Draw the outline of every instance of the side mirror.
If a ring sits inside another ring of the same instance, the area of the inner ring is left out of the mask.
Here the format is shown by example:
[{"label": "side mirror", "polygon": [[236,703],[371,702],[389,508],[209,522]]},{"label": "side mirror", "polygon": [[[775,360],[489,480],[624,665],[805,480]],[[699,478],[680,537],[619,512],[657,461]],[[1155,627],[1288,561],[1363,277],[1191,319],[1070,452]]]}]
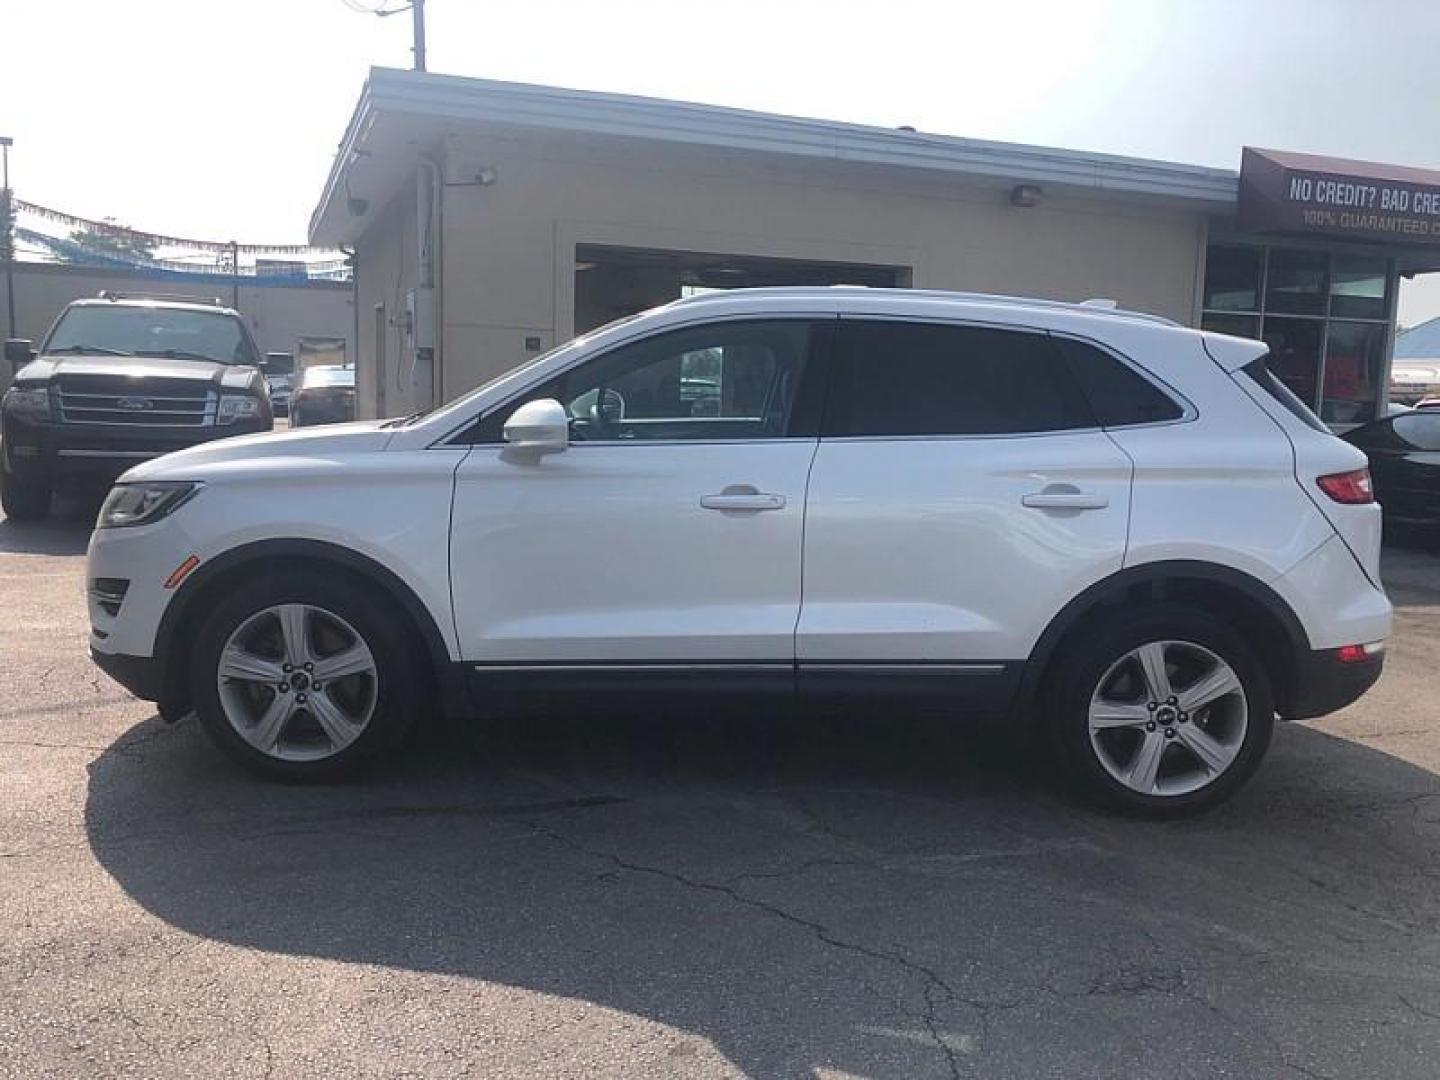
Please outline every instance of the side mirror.
[{"label": "side mirror", "polygon": [[270,375],[281,375],[292,374],[294,369],[294,359],[292,354],[287,352],[267,352],[259,366],[261,371]]},{"label": "side mirror", "polygon": [[4,357],[13,374],[17,372],[36,358],[35,350],[30,339],[6,339],[4,343]]},{"label": "side mirror", "polygon": [[528,451],[542,455],[564,451],[569,445],[569,418],[563,406],[555,399],[540,399],[523,404],[509,417],[503,428],[503,436],[513,449]]}]

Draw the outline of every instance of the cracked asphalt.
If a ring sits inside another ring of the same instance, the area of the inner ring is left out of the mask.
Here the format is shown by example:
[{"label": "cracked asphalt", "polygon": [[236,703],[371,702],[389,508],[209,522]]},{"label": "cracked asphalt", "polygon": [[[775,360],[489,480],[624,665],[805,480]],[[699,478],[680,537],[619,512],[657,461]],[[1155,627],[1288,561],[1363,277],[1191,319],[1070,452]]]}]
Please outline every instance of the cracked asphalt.
[{"label": "cracked asphalt", "polygon": [[1440,1053],[1440,724],[1435,705],[1440,644],[1440,554],[1388,549],[1385,572],[1400,613],[1385,678],[1358,706],[1320,722],[1282,727],[1263,772],[1235,801],[1204,819],[1158,825],[1111,818],[1072,805],[1019,747],[934,719],[901,715],[804,720],[683,714],[510,725],[499,731],[431,730],[394,770],[363,785],[310,789],[267,785],[233,771],[188,721],[169,728],[88,664],[82,585],[87,510],[71,507],[66,520],[36,528],[0,523],[0,1076],[503,1077],[1434,1077]]}]

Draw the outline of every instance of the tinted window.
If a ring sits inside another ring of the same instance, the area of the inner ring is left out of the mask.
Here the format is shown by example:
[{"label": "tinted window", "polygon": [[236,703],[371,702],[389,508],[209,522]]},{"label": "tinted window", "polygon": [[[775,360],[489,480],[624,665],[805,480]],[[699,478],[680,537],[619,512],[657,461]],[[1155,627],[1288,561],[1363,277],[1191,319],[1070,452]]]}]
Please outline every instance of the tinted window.
[{"label": "tinted window", "polygon": [[1331,281],[1330,315],[1335,316],[1384,320],[1387,316],[1387,287],[1389,275],[1389,261],[1383,257],[1337,255],[1334,260]]},{"label": "tinted window", "polygon": [[572,438],[577,441],[778,438],[790,433],[792,414],[809,347],[811,324],[800,319],[759,322],[721,322],[655,335],[593,357],[487,416],[477,427],[469,442],[502,442],[504,420],[524,401],[552,398],[564,405],[570,418]]},{"label": "tinted window", "polygon": [[1268,354],[1253,361],[1243,369],[1244,373],[1265,391],[1270,396],[1303,422],[1316,430],[1328,433],[1329,430],[1295,394],[1269,367],[1270,357]]},{"label": "tinted window", "polygon": [[1353,432],[1347,437],[1357,444],[1368,448],[1393,450],[1404,453],[1420,451],[1431,452],[1440,451],[1440,412],[1416,411],[1371,424]]},{"label": "tinted window", "polygon": [[1117,358],[1094,346],[1075,340],[1057,337],[1052,340],[1068,361],[1071,371],[1080,385],[1097,420],[1106,427],[1174,420],[1184,415],[1182,407],[1161,390]]},{"label": "tinted window", "polygon": [[1211,245],[1207,254],[1203,306],[1206,310],[1247,311],[1259,310],[1261,267],[1264,249],[1259,247]]},{"label": "tinted window", "polygon": [[1269,261],[1266,290],[1266,309],[1270,312],[1282,312],[1295,314],[1324,315],[1326,311],[1329,257],[1326,253],[1306,250],[1272,249]]},{"label": "tinted window", "polygon": [[896,321],[848,322],[841,323],[839,359],[825,425],[827,435],[898,436],[996,434],[1051,431],[1096,426],[1063,358],[1046,334]]},{"label": "tinted window", "polygon": [[1391,422],[1396,435],[1416,450],[1431,451],[1440,451],[1440,413],[1418,412],[1397,416]]}]

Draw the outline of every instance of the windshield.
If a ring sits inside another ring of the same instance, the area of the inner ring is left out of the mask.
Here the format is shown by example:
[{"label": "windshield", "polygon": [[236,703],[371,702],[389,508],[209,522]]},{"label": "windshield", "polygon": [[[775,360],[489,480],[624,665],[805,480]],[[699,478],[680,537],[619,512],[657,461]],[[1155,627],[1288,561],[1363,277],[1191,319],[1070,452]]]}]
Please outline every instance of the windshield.
[{"label": "windshield", "polygon": [[69,308],[60,318],[45,345],[43,353],[98,353],[106,355],[160,357],[207,360],[225,364],[256,364],[259,360],[241,321],[232,314],[150,306],[88,305]]}]

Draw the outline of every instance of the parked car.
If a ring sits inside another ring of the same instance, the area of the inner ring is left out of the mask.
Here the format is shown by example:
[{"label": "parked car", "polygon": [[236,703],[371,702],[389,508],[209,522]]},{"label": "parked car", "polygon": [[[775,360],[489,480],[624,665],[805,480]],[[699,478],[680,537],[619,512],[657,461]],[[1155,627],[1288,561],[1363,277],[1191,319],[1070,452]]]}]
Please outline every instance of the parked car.
[{"label": "parked car", "polygon": [[1420,409],[1440,409],[1440,396],[1423,399],[1416,404],[1415,408]]},{"label": "parked car", "polygon": [[[1259,766],[1276,717],[1316,717],[1355,701],[1379,676],[1392,613],[1378,574],[1380,524],[1363,453],[1335,437],[1268,371],[1264,343],[1185,329],[1157,317],[1050,302],[915,291],[829,288],[736,290],[686,299],[587,335],[428,414],[195,447],[131,470],[109,495],[89,550],[91,653],[103,669],[172,718],[194,707],[210,736],[236,760],[271,777],[321,779],[384,761],[431,700],[453,715],[647,705],[683,716],[699,701],[915,702],[1036,727],[1084,791],[1132,813],[1163,815],[1209,807],[1234,792]],[[713,350],[716,406],[697,416],[681,375],[687,357]]]},{"label": "parked car", "polygon": [[1434,530],[1440,537],[1440,409],[1422,407],[1408,413],[1384,418],[1346,432],[1342,438],[1363,450],[1369,460],[1376,496],[1388,523]]},{"label": "parked car", "polygon": [[102,493],[118,475],[140,461],[229,435],[271,430],[272,411],[259,354],[244,321],[231,309],[199,302],[106,293],[99,299],[74,300],[59,316],[37,352],[28,340],[7,340],[5,354],[15,379],[0,401],[0,499],[7,517],[20,522],[46,516],[56,486],[96,486]]},{"label": "parked car", "polygon": [[355,418],[355,375],[353,366],[316,365],[305,369],[291,402],[291,427],[298,427],[349,421]]}]

